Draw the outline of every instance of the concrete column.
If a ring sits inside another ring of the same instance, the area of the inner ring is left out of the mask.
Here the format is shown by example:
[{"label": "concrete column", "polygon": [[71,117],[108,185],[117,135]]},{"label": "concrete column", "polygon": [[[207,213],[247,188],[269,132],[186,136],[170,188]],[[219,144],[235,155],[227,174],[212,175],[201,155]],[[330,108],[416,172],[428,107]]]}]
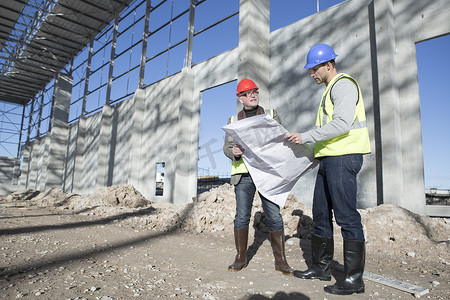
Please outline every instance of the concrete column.
[{"label": "concrete column", "polygon": [[108,105],[104,105],[103,108],[102,113],[100,133],[100,142],[98,152],[98,161],[96,181],[96,188],[100,187],[109,186],[112,184],[112,176],[110,176],[111,170],[111,156],[112,122],[113,108]]},{"label": "concrete column", "polygon": [[[269,109],[269,77],[270,59],[269,55],[270,47],[270,0],[240,0],[239,19],[239,39],[238,58],[239,62],[238,69],[238,80],[245,78],[252,79],[258,85],[260,92],[260,105]],[[242,110],[242,105],[237,100],[237,111]]]},{"label": "concrete column", "polygon": [[40,159],[40,163],[38,167],[40,171],[41,170],[39,175],[40,181],[39,185],[37,187],[38,191],[40,187],[45,189],[45,184],[47,181],[48,171],[47,166],[49,158],[49,138],[50,137],[46,136],[45,137],[41,139],[39,148],[40,150],[36,153],[39,153],[39,156],[35,156]]},{"label": "concrete column", "polygon": [[31,143],[30,156],[29,167],[30,165],[28,180],[29,188],[34,189],[39,189],[37,183],[39,167],[39,155],[40,143],[40,139],[36,139]]},{"label": "concrete column", "polygon": [[402,54],[397,54],[397,65],[401,66],[397,71],[395,76],[403,81],[399,88],[399,94],[401,101],[401,118],[400,120],[402,129],[402,155],[403,167],[402,171],[403,185],[403,199],[401,206],[417,214],[426,215],[426,209],[425,182],[424,175],[422,133],[418,76],[417,64],[413,63],[416,59],[416,50],[414,41],[410,40],[410,34],[407,34],[403,37],[397,33],[396,38],[396,50]]},{"label": "concrete column", "polygon": [[198,151],[197,146],[198,134],[194,134],[194,128],[199,125],[194,121],[199,117],[200,109],[200,103],[198,97],[194,97],[194,70],[184,67],[182,71],[180,102],[178,121],[178,125],[179,131],[177,141],[176,156],[173,162],[175,173],[173,203],[178,204],[184,204],[192,201],[192,197],[196,196],[197,180],[197,165]]},{"label": "concrete column", "polygon": [[34,182],[33,187],[37,190],[41,191],[45,189],[45,184],[47,176],[47,171],[46,164],[47,160],[45,160],[45,151],[42,151],[42,148],[45,147],[45,139],[40,138],[36,138],[33,143],[33,149],[32,170],[31,177]]},{"label": "concrete column", "polygon": [[141,89],[137,89],[134,96],[133,105],[134,110],[132,117],[132,123],[131,144],[130,165],[131,163],[130,170],[129,183],[133,185],[136,189],[140,191],[146,198],[150,198],[149,187],[150,183],[143,181],[147,174],[141,174],[141,170],[145,168],[141,168],[142,160],[141,156],[142,152],[143,128],[145,105],[145,90]]},{"label": "concrete column", "polygon": [[11,184],[14,185],[20,185],[20,174],[21,176],[20,163],[21,163],[20,158],[15,158],[14,160],[13,173],[12,180]]},{"label": "concrete column", "polygon": [[148,40],[149,32],[148,32],[150,17],[152,7],[151,6],[151,0],[147,0],[146,4],[146,8],[144,24],[144,29],[142,43],[141,55],[140,64],[139,83],[138,87],[143,90],[144,85],[145,69],[146,57]]},{"label": "concrete column", "polygon": [[188,27],[187,42],[187,49],[186,53],[185,64],[184,65],[189,68],[191,68],[192,64],[192,52],[193,42],[194,30],[195,12],[196,2],[198,2],[194,0],[190,0],[189,19]]},{"label": "concrete column", "polygon": [[113,29],[113,35],[111,43],[111,50],[110,54],[109,71],[108,80],[106,92],[106,105],[109,105],[111,100],[111,90],[112,86],[113,72],[115,57],[116,44],[117,40],[118,32],[118,24],[120,19],[120,15],[118,11],[115,11],[115,21]]},{"label": "concrete column", "polygon": [[380,126],[378,148],[379,154],[381,157],[381,164],[376,168],[382,168],[378,180],[382,180],[382,203],[397,205],[404,207],[403,187],[402,138],[401,126],[400,101],[398,92],[398,88],[396,60],[395,30],[393,4],[391,0],[382,0],[378,1],[374,1],[376,52],[377,69],[378,71],[376,79],[379,85],[378,94],[374,93],[374,97],[379,97],[379,122]]},{"label": "concrete column", "polygon": [[22,171],[19,180],[20,185],[23,185],[27,190],[29,187],[29,178],[31,153],[30,148],[30,144],[31,143],[27,142],[23,145],[22,152],[23,159],[22,166]]},{"label": "concrete column", "polygon": [[79,193],[83,193],[84,182],[84,178],[85,162],[84,156],[86,140],[86,124],[87,118],[82,115],[78,121],[78,125],[76,141],[75,157],[74,168],[74,173],[72,186],[73,188],[72,192]]},{"label": "concrete column", "polygon": [[69,112],[72,88],[73,79],[71,76],[64,74],[59,74],[56,87],[55,85],[55,103],[51,130],[49,134],[50,138],[48,154],[47,169],[47,178],[44,190],[51,188],[62,188],[64,172],[64,164],[67,145],[68,124]]}]

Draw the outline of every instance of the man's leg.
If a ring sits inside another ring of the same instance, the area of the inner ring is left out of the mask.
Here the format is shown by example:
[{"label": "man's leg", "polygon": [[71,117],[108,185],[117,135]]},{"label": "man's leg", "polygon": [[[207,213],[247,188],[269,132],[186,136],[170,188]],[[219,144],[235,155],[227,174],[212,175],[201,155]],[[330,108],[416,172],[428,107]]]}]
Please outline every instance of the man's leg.
[{"label": "man's leg", "polygon": [[275,270],[280,271],[285,275],[289,276],[293,276],[294,269],[290,267],[287,262],[285,248],[285,241],[284,226],[282,217],[280,213],[280,207],[276,204],[268,200],[260,194],[261,199],[263,207],[268,223],[270,238],[271,243],[275,260]]},{"label": "man's leg", "polygon": [[344,280],[335,284],[324,288],[327,293],[343,295],[347,295],[355,293],[364,293],[365,289],[364,287],[363,276],[365,261],[365,241],[361,221],[361,217],[356,207],[357,197],[357,175],[362,167],[363,159],[362,155],[358,154],[352,154],[333,158],[333,166],[328,175],[328,184],[332,200],[336,222],[341,228],[342,234],[344,241]]},{"label": "man's leg", "polygon": [[327,186],[326,171],[326,159],[323,159],[320,164],[314,191],[313,206],[313,218],[315,225],[314,232],[311,236],[312,265],[305,271],[295,271],[294,276],[305,279],[318,279],[324,281],[331,281],[331,272],[329,268],[331,262],[334,254],[333,223],[332,225],[331,202]]},{"label": "man's leg", "polygon": [[253,200],[256,189],[251,178],[247,176],[243,176],[240,181],[235,187],[236,203],[236,213],[234,223],[234,232],[235,244],[237,252],[234,262],[228,268],[229,271],[239,271],[247,266],[247,260],[246,255],[248,243],[248,231]]},{"label": "man's leg", "polygon": [[364,235],[361,221],[361,217],[356,207],[357,201],[357,175],[362,167],[363,159],[361,154],[351,154],[334,157],[330,157],[331,161],[329,170],[327,176],[329,192],[331,196],[333,209],[336,222],[341,228],[342,235],[344,240],[364,240]]}]

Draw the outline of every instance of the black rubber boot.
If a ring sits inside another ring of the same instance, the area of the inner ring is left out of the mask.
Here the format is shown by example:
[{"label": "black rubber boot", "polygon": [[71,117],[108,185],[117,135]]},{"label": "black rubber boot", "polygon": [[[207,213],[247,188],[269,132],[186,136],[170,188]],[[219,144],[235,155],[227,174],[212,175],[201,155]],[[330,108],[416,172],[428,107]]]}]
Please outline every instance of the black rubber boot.
[{"label": "black rubber boot", "polygon": [[344,295],[349,295],[355,293],[359,294],[365,292],[365,288],[363,280],[363,276],[365,263],[365,241],[349,240],[344,240],[344,271],[345,277],[342,282],[337,282],[333,285],[324,287],[324,291],[331,294]]},{"label": "black rubber boot", "polygon": [[248,228],[246,229],[240,229],[234,230],[235,244],[237,252],[234,263],[228,267],[229,272],[230,271],[239,271],[244,268],[247,267],[247,260],[246,256],[248,240]]},{"label": "black rubber boot", "polygon": [[275,260],[275,270],[282,272],[282,275],[293,276],[294,270],[295,269],[291,268],[287,262],[285,251],[285,239],[284,230],[280,230],[276,231],[270,231],[270,238],[274,256]]},{"label": "black rubber boot", "polygon": [[334,241],[333,237],[323,237],[312,233],[311,238],[312,260],[312,266],[305,271],[295,271],[294,276],[305,279],[318,279],[322,281],[331,281],[331,272],[329,267],[334,255]]}]

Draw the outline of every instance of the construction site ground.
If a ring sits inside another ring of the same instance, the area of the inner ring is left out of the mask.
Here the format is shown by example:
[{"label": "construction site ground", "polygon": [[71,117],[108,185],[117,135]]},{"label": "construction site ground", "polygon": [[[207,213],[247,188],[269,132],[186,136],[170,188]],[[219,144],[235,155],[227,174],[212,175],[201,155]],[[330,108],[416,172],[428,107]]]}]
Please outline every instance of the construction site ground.
[{"label": "construction site ground", "polygon": [[[341,296],[326,294],[322,288],[342,277],[342,240],[337,230],[335,237],[335,249],[332,281],[306,280],[283,275],[275,270],[271,246],[256,201],[248,252],[249,266],[239,272],[229,272],[226,267],[234,260],[235,250],[232,232],[232,189],[228,184],[220,188],[206,193],[190,204],[182,206],[154,202],[136,206],[139,193],[129,186],[101,190],[89,196],[70,195],[57,191],[43,193],[27,190],[0,198],[0,299],[98,299],[102,300],[123,299],[411,299],[417,297],[428,299],[450,299],[449,269],[450,263],[449,245],[450,225],[447,219],[422,217],[393,206],[383,206],[361,211],[367,238],[366,271],[390,280],[423,288],[425,292],[417,293],[405,291],[365,278],[366,293],[357,295]],[[293,268],[305,270],[310,261],[310,209],[301,205],[296,198],[283,211],[287,232],[286,251],[288,261]],[[293,220],[297,221],[297,228],[292,229]],[[297,218],[288,219],[288,214]]]}]

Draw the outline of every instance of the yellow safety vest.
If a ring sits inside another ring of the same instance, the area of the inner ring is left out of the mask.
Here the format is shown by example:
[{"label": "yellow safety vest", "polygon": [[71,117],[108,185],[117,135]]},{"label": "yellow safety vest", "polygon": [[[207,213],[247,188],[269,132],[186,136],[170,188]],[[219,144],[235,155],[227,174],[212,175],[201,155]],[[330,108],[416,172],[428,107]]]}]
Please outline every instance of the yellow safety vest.
[{"label": "yellow safety vest", "polygon": [[[248,173],[248,170],[242,158],[242,157],[237,161],[232,161],[232,164],[231,175],[239,174]],[[237,115],[235,115],[230,118],[230,124],[234,122],[235,118],[237,121]],[[270,114],[273,119],[273,113],[274,115],[273,109],[270,109]]]},{"label": "yellow safety vest", "polygon": [[334,105],[331,100],[331,90],[335,83],[342,78],[346,78],[352,81],[356,86],[358,90],[358,100],[356,106],[355,113],[350,131],[334,138],[314,143],[314,157],[336,156],[348,154],[366,154],[371,152],[369,136],[367,126],[363,99],[361,90],[355,79],[348,75],[343,73],[340,73],[334,77],[328,85],[323,94],[316,120],[316,127],[320,127],[325,125],[330,122],[333,118]]}]

